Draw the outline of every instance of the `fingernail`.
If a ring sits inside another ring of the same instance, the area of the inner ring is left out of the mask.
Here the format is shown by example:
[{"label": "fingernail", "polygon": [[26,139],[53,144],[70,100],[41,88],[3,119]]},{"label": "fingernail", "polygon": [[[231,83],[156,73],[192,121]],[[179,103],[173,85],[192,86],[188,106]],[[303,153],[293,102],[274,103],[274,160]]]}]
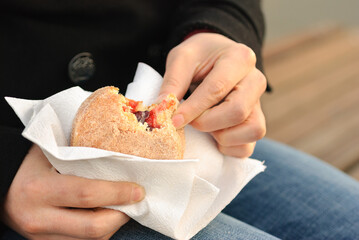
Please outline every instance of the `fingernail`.
[{"label": "fingernail", "polygon": [[145,194],[145,192],[144,188],[140,186],[137,186],[132,188],[131,199],[132,202],[136,202],[140,201],[144,198]]},{"label": "fingernail", "polygon": [[173,116],[172,120],[173,124],[176,128],[180,128],[183,127],[184,122],[184,118],[182,114],[177,114]]}]

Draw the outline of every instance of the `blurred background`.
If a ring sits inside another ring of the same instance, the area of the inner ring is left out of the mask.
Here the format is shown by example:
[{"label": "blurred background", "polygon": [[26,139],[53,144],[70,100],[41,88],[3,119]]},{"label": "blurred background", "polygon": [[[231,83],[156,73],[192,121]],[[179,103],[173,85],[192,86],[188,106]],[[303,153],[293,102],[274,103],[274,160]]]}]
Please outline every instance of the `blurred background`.
[{"label": "blurred background", "polygon": [[303,0],[299,1],[291,0],[262,0],[262,4],[265,15],[267,26],[266,41],[269,43],[291,34],[295,34],[299,31],[305,31],[309,28],[317,26],[322,26],[328,24],[335,24],[350,28],[359,28],[359,0]]},{"label": "blurred background", "polygon": [[359,12],[359,0],[303,0],[299,1],[277,0],[262,0],[267,27],[266,38],[263,56],[266,75],[273,89],[273,93],[265,94],[262,98],[262,104],[267,120],[267,137],[290,145],[320,158],[354,177],[359,180]]}]

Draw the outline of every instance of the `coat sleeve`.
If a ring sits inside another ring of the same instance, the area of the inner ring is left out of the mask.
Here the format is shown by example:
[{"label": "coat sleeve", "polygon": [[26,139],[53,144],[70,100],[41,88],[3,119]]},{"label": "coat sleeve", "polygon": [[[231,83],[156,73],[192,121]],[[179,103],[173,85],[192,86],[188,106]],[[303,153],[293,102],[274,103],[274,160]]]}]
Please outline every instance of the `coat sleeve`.
[{"label": "coat sleeve", "polygon": [[210,31],[216,32],[226,36],[237,42],[242,43],[248,46],[256,53],[257,59],[257,67],[263,71],[261,55],[261,49],[263,41],[265,28],[263,15],[260,6],[260,0],[190,0],[192,1],[187,1],[180,6],[174,15],[172,26],[172,32],[169,40],[168,49],[170,49],[178,44],[183,40],[185,36],[194,31],[199,29],[203,30],[207,29]]},{"label": "coat sleeve", "polygon": [[[2,202],[5,197],[14,177],[15,177],[17,171],[29,149],[31,145],[29,141],[22,137],[21,133],[23,129],[11,128],[13,127],[0,126],[0,185],[1,197],[0,202]],[[0,222],[0,237],[5,230],[6,226]]]},{"label": "coat sleeve", "polygon": [[22,137],[21,132],[23,130],[19,129],[10,127],[0,126],[0,155],[1,167],[0,174],[1,182],[0,180],[1,199],[4,198],[8,190],[17,171],[29,149],[31,145],[29,141]]}]

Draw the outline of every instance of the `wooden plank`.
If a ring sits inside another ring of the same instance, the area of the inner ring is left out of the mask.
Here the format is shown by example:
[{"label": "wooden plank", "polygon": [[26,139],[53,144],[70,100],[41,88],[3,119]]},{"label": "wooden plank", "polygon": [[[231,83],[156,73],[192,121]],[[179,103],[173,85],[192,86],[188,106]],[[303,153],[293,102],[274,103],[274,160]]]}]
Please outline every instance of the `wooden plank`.
[{"label": "wooden plank", "polygon": [[[314,155],[343,170],[354,164],[358,160],[359,152],[359,130],[358,126],[359,122],[359,113],[357,104],[354,109],[344,109],[336,115],[329,118],[314,130],[303,137],[297,140],[293,143],[291,145]],[[352,149],[351,153],[355,152],[357,156],[352,156],[344,153],[348,150],[347,145],[349,145]]]},{"label": "wooden plank", "polygon": [[[275,139],[288,143],[293,141],[300,135],[306,134],[313,129],[313,126],[319,124],[328,117],[330,110],[334,115],[336,110],[357,100],[359,95],[347,94],[348,91],[359,88],[358,76],[359,56],[357,60],[341,69],[327,75],[323,75],[321,79],[317,78],[318,81],[313,80],[311,83],[299,89],[289,97],[285,98],[276,97],[280,100],[274,104],[267,104],[263,99],[263,109],[266,114],[268,129],[268,134]],[[301,129],[300,133],[297,129]],[[336,81],[340,79],[343,81]]]},{"label": "wooden plank", "polygon": [[[271,109],[271,113],[267,117],[267,122],[272,122],[282,118],[289,111],[301,104],[301,101],[305,95],[307,99],[316,95],[321,91],[324,91],[336,82],[340,81],[341,75],[334,73],[344,68],[349,64],[355,67],[352,71],[356,71],[356,66],[351,63],[357,61],[359,54],[359,46],[355,47],[357,48],[349,47],[347,53],[340,56],[334,56],[329,59],[323,61],[317,66],[315,65],[308,68],[303,72],[294,77],[289,77],[287,73],[283,71],[282,75],[287,75],[286,81],[287,87],[283,88],[284,83],[273,85],[274,89],[274,93],[262,96],[263,109],[267,108]],[[273,75],[272,78],[273,79],[278,77]],[[286,63],[286,58],[282,60]],[[331,75],[337,75],[335,78]],[[292,72],[290,69],[286,71]],[[284,104],[288,102],[292,104]]]},{"label": "wooden plank", "polygon": [[[283,124],[282,123],[283,119],[290,122],[294,121],[302,116],[307,109],[313,109],[313,104],[321,105],[336,100],[332,98],[339,96],[337,93],[344,94],[344,90],[347,88],[352,88],[350,81],[356,82],[356,80],[349,80],[358,73],[359,59],[359,54],[353,59],[348,59],[346,63],[338,64],[336,69],[330,67],[324,72],[325,68],[320,70],[315,76],[307,76],[311,81],[305,85],[293,89],[295,90],[286,93],[276,92],[263,96],[262,101],[263,108],[266,113],[267,121],[273,131],[274,132],[281,131]],[[344,84],[345,80],[349,83]]]},{"label": "wooden plank", "polygon": [[[269,109],[267,116],[267,121],[276,132],[275,122],[281,120],[289,112],[294,111],[298,112],[297,109],[304,104],[303,102],[304,98],[307,102],[311,102],[312,99],[333,87],[337,88],[336,84],[342,81],[341,79],[357,71],[356,69],[359,64],[353,62],[358,61],[359,51],[359,44],[357,43],[355,47],[338,41],[337,44],[341,46],[346,46],[346,50],[344,54],[342,48],[338,49],[338,53],[342,53],[340,56],[334,55],[328,58],[324,56],[317,58],[324,59],[320,61],[318,66],[313,65],[308,69],[305,70],[295,78],[290,78],[286,72],[282,71],[281,76],[285,76],[286,82],[289,87],[288,89],[283,89],[284,82],[274,86],[274,93],[268,95],[264,95],[262,99],[263,109]],[[273,75],[272,78],[275,79],[281,77]],[[283,59],[284,63],[288,62],[288,59]],[[293,65],[288,71],[292,72]],[[298,69],[304,69],[299,65]],[[278,125],[283,126],[280,122]],[[332,48],[331,52],[335,52]],[[328,49],[323,50],[328,52]],[[305,107],[309,106],[306,103]],[[295,58],[299,59],[301,56]],[[346,65],[352,65],[349,67]]]},{"label": "wooden plank", "polygon": [[271,51],[269,47],[264,54],[264,62],[268,78],[274,89],[274,93],[262,96],[262,104],[267,120],[267,137],[289,144],[304,151],[315,155],[333,165],[355,176],[359,176],[359,45],[359,35],[357,31],[350,31],[338,29],[327,29],[317,34],[312,32],[296,40],[284,41],[283,46],[275,46]]},{"label": "wooden plank", "polygon": [[324,38],[326,39],[339,33],[343,32],[343,30],[340,26],[336,25],[329,25],[325,26],[319,26],[312,29],[308,29],[304,31],[288,36],[284,38],[279,41],[273,42],[264,46],[263,53],[263,57],[271,61],[272,62],[276,60],[281,58],[288,53],[299,46],[304,46],[308,44],[312,44],[317,41],[321,42]]},{"label": "wooden plank", "polygon": [[283,56],[283,53],[277,61],[272,61],[273,57],[269,59],[264,58],[264,64],[268,78],[273,85],[278,85],[278,89],[288,86],[292,87],[292,84],[303,83],[299,81],[293,81],[290,85],[287,81],[287,79],[292,79],[301,74],[306,72],[310,69],[321,66],[326,59],[332,59],[351,51],[352,46],[356,44],[351,41],[351,38],[347,38],[347,33],[339,33],[335,35],[327,38],[323,38],[322,42],[314,43],[310,45],[296,47],[287,54]]}]

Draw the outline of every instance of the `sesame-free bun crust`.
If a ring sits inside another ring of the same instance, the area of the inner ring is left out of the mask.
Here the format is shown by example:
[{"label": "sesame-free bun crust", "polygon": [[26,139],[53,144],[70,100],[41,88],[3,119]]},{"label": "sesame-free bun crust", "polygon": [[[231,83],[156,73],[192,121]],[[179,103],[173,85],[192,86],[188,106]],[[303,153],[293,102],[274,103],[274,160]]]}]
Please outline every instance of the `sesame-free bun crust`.
[{"label": "sesame-free bun crust", "polygon": [[[147,123],[142,123],[138,121],[135,115],[128,106],[129,99],[118,93],[118,89],[114,87],[104,87],[99,89],[89,96],[81,105],[74,120],[70,145],[75,146],[93,147],[152,159],[182,159],[184,151],[184,133],[183,129],[176,130],[172,123],[171,118],[177,107],[178,101],[173,95],[166,97],[172,102],[176,101],[175,105],[171,106],[158,114],[156,120],[161,127],[153,128],[149,128]],[[153,105],[147,107],[139,103],[137,109],[150,111],[157,106]]]}]

